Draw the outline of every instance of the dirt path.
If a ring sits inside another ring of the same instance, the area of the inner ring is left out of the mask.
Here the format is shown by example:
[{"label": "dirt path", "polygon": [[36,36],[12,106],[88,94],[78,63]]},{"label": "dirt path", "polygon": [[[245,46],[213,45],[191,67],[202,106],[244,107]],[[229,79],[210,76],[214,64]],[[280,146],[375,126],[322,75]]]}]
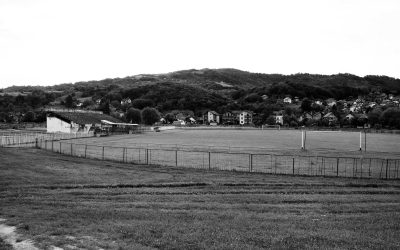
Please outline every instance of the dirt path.
[{"label": "dirt path", "polygon": [[4,224],[5,220],[0,218],[0,238],[1,238],[7,243],[11,245],[14,249],[19,250],[40,250],[34,246],[32,241],[28,239],[20,241],[20,235],[15,232],[16,228],[13,226],[8,226]]}]

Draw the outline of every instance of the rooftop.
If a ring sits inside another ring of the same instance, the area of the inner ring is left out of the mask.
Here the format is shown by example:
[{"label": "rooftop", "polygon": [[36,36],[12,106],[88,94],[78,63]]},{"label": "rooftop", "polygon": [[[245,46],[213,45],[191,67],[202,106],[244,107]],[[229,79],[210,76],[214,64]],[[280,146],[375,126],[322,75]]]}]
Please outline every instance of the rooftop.
[{"label": "rooftop", "polygon": [[105,120],[109,122],[116,123],[121,123],[123,122],[118,119],[113,117],[105,114],[100,113],[86,112],[66,112],[52,111],[48,113],[49,116],[56,117],[65,121],[69,122],[73,122],[79,124],[98,124],[102,123],[102,120]]}]

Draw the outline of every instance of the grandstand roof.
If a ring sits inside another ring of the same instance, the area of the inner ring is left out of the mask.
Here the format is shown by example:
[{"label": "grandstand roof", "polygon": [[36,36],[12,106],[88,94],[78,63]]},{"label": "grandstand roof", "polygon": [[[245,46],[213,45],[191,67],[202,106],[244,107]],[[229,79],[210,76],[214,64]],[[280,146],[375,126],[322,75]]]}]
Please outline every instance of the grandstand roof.
[{"label": "grandstand roof", "polygon": [[123,123],[120,120],[111,116],[99,113],[95,113],[89,112],[90,113],[80,112],[59,112],[53,111],[48,113],[50,117],[51,116],[56,117],[67,122],[73,122],[79,124],[101,124],[103,119],[104,120],[115,123]]}]

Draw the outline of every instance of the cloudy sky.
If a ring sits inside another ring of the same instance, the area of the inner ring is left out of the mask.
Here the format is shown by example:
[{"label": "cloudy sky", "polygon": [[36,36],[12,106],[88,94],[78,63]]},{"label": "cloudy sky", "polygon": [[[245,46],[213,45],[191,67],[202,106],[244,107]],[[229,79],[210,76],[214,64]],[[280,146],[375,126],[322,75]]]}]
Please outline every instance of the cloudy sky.
[{"label": "cloudy sky", "polygon": [[253,72],[290,74],[301,73],[333,74],[346,72],[358,75],[385,75],[400,78],[400,1],[396,0],[230,0],[57,0],[0,0],[0,88],[13,85],[50,85],[80,81],[129,76],[144,73],[163,73],[192,68],[235,68]]}]

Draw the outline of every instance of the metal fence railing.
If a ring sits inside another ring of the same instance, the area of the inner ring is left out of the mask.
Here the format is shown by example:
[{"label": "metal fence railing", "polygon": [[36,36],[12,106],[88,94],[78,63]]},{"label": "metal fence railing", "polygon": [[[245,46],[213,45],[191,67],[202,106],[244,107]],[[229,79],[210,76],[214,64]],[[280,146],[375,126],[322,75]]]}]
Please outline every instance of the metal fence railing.
[{"label": "metal fence railing", "polygon": [[94,145],[81,144],[70,141],[61,141],[41,139],[35,145],[36,147],[67,155],[95,159],[116,161],[127,163],[187,167],[211,170],[223,170],[277,174],[334,177],[368,178],[385,179],[399,179],[400,167],[400,159],[368,158],[315,156],[307,155],[291,155],[242,152],[216,151],[210,151],[198,149],[166,148],[126,147],[117,147]]},{"label": "metal fence railing", "polygon": [[93,132],[87,133],[26,133],[4,132],[0,132],[0,147],[8,146],[27,147],[31,147],[36,145],[36,140],[63,140],[79,138],[92,137],[94,136]]}]

